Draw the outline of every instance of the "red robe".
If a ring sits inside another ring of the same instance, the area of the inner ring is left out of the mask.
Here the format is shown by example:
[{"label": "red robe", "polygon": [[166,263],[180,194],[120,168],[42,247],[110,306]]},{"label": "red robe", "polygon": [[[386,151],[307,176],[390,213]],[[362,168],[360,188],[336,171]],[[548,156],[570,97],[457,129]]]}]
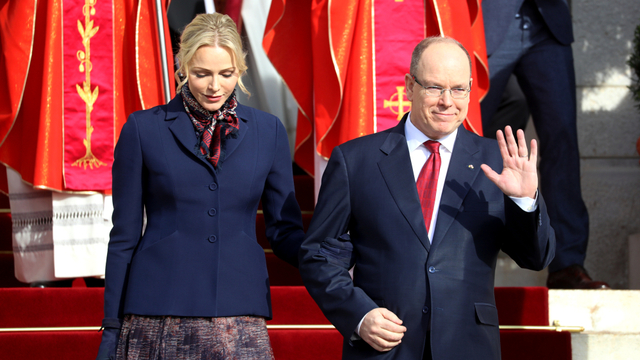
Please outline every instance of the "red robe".
[{"label": "red robe", "polygon": [[[101,171],[101,176],[107,176],[97,188],[67,188],[63,163],[65,146],[80,146],[84,152],[83,143],[64,144],[64,110],[70,100],[65,98],[65,86],[72,86],[74,92],[76,84],[64,82],[64,47],[73,36],[77,36],[78,30],[74,28],[70,33],[63,30],[64,9],[84,4],[83,0],[67,0],[27,1],[7,0],[5,5],[0,8],[0,38],[2,55],[0,62],[0,162],[20,173],[23,179],[37,188],[59,191],[90,190],[110,192],[110,171]],[[108,128],[94,129],[94,138],[99,130],[113,135],[109,146],[102,151],[106,154],[112,153],[121,128],[130,113],[164,103],[158,34],[155,15],[155,2],[151,0],[113,0],[111,14],[113,21],[102,25],[97,34],[111,33],[111,44],[94,40],[91,44],[91,50],[97,53],[108,44],[113,50],[113,77],[110,81],[113,101],[109,103]],[[167,22],[165,18],[165,36],[171,85],[173,83],[173,60]],[[5,176],[0,176],[0,191],[7,191]],[[76,22],[86,25],[85,18],[65,20]],[[100,112],[98,99],[91,115]],[[93,69],[92,76],[98,77],[101,69]],[[171,0],[164,0],[163,5],[165,11]],[[97,12],[90,17],[94,20],[103,13]],[[110,161],[103,166],[110,168]]]},{"label": "red robe", "polygon": [[[374,45],[377,36],[384,36],[393,42],[394,34],[389,32],[375,34],[375,7],[389,6],[388,2],[373,0],[358,1],[354,0],[337,1],[319,0],[273,0],[266,26],[263,46],[272,63],[281,75],[298,103],[299,109],[294,160],[308,173],[313,174],[315,153],[325,158],[329,157],[334,147],[348,140],[385,129],[379,126],[381,117],[394,115],[382,111],[391,111],[392,107],[385,108],[381,98],[375,95],[381,84],[373,84],[377,69]],[[482,134],[479,102],[488,90],[489,83],[480,0],[433,0],[424,2],[423,13],[408,13],[418,17],[420,37],[443,35],[454,37],[466,47],[473,59],[472,64],[473,89],[465,126],[478,134]],[[407,59],[405,69],[390,69],[391,74],[403,84],[404,74],[408,72],[409,64]],[[403,49],[401,55],[409,57],[417,41],[409,48]],[[393,6],[398,7],[416,4],[397,2]],[[403,22],[394,25],[400,27],[409,25]],[[405,111],[409,108],[397,108],[393,111]],[[385,54],[390,58],[399,54]]]}]

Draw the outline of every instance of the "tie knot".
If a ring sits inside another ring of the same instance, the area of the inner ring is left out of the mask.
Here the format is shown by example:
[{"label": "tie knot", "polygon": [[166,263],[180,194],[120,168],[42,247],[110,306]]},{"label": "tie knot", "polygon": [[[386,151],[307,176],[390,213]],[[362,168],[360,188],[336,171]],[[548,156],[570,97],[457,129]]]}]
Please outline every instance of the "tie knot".
[{"label": "tie knot", "polygon": [[431,140],[429,140],[424,143],[424,144],[427,149],[432,153],[439,153],[439,150],[440,142]]}]

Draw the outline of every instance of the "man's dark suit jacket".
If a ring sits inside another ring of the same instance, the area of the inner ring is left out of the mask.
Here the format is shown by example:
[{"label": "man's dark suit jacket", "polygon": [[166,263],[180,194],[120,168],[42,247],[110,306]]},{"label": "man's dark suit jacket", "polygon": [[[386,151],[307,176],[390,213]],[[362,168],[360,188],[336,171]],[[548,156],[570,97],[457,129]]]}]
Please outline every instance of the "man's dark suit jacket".
[{"label": "man's dark suit jacket", "polygon": [[[523,3],[523,0],[482,0],[483,19],[485,26],[485,35],[487,55],[491,55],[499,46],[502,42],[510,24]],[[571,15],[566,0],[525,0],[528,1],[534,1],[545,22],[553,35],[562,45],[569,45],[574,41],[572,29]]]},{"label": "man's dark suit jacket", "polygon": [[[350,141],[335,148],[325,171],[317,206],[300,253],[300,269],[305,285],[326,316],[344,336],[343,359],[421,359],[427,330],[430,330],[433,359],[500,359],[498,316],[494,296],[494,273],[498,253],[501,248],[523,268],[539,270],[547,266],[554,256],[555,237],[546,212],[545,202],[539,197],[537,211],[529,213],[522,210],[485,176],[480,167],[484,163],[501,172],[503,163],[496,141],[477,136],[460,126],[444,186],[433,241],[430,245],[421,209],[404,132],[406,117],[394,128]],[[384,353],[377,352],[362,340],[349,341],[362,317],[375,307],[384,307],[395,313],[407,328],[401,343],[391,351]],[[355,263],[352,282],[347,269]]]},{"label": "man's dark suit jacket", "polygon": [[[236,111],[239,118],[239,136],[234,139],[227,139],[223,148],[224,157],[216,171],[200,152],[193,124],[184,109],[182,98],[179,94],[169,104],[133,113],[123,127],[115,152],[113,171],[114,226],[111,232],[106,269],[105,308],[105,323],[113,324],[125,314],[212,317],[247,315],[271,317],[269,282],[264,252],[256,239],[256,214],[261,199],[266,223],[267,235],[275,254],[296,266],[299,246],[304,236],[299,208],[295,198],[290,153],[285,128],[275,116],[238,104]],[[146,209],[147,224],[143,234],[143,213]]]}]

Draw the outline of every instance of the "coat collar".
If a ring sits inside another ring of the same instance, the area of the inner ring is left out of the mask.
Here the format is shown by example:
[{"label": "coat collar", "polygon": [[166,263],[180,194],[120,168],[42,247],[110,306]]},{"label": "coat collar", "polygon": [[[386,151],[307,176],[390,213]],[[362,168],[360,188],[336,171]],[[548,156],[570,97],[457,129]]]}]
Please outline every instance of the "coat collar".
[{"label": "coat collar", "polygon": [[388,135],[379,150],[386,155],[378,163],[379,169],[396,204],[420,241],[428,252],[431,249],[418,195],[405,135],[404,129],[407,116],[406,114],[398,125],[393,128],[388,130]]},{"label": "coat collar", "polygon": [[[192,122],[185,110],[182,100],[182,96],[178,93],[167,105],[167,109],[165,121],[170,122],[169,128],[176,138],[183,146],[211,168],[213,169],[212,165],[200,152],[197,146],[197,140]],[[254,119],[254,115],[250,108],[240,104],[237,105],[236,112],[240,120],[239,125],[238,138],[225,139],[225,158],[220,160],[222,165],[232,154],[243,140],[249,128],[248,123],[252,123]]]},{"label": "coat collar", "polygon": [[433,237],[432,246],[436,247],[444,238],[455,218],[461,209],[462,203],[470,190],[472,185],[477,177],[482,171],[480,167],[482,160],[480,156],[481,148],[477,141],[479,137],[460,126],[454,147],[441,198],[438,216]]}]

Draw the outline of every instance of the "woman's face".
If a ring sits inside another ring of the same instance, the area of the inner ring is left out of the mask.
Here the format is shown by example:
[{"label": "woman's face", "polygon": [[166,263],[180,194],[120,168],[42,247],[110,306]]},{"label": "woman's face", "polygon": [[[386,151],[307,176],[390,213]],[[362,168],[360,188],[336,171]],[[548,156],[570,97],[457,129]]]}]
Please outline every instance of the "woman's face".
[{"label": "woman's face", "polygon": [[191,92],[200,105],[208,111],[215,111],[221,108],[233,91],[238,81],[239,75],[233,60],[232,52],[224,48],[209,46],[202,46],[196,51],[189,64],[188,86]]}]

